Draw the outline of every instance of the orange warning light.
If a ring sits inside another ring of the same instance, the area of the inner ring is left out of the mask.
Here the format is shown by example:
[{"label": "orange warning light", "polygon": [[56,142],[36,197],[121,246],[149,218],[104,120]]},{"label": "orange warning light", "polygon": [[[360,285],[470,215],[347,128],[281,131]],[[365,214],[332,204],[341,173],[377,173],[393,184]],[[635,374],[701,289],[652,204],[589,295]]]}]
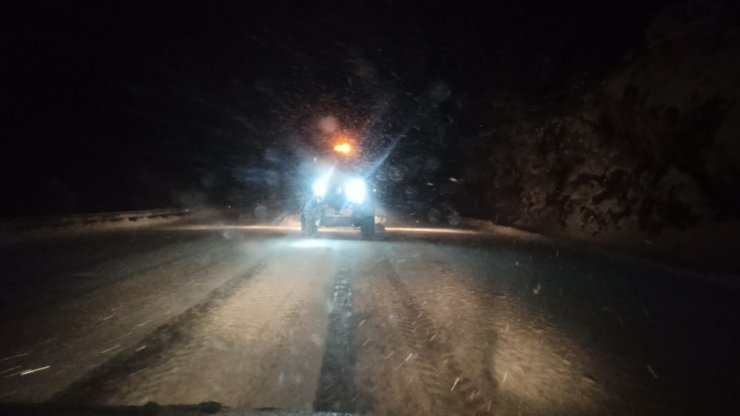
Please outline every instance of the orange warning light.
[{"label": "orange warning light", "polygon": [[352,151],[352,147],[349,143],[345,142],[343,142],[335,145],[333,148],[335,152],[345,155],[349,155]]}]

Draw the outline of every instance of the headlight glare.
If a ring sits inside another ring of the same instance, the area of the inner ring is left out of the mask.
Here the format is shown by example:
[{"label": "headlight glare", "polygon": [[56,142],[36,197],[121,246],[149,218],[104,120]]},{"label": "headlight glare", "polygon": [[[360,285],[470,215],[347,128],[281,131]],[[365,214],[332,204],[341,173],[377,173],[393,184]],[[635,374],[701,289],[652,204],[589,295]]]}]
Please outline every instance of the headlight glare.
[{"label": "headlight glare", "polygon": [[328,186],[329,180],[329,174],[321,177],[314,181],[312,185],[312,189],[314,196],[323,198],[326,194]]},{"label": "headlight glare", "polygon": [[366,184],[362,178],[354,178],[347,181],[345,185],[345,191],[348,201],[359,204],[363,203],[366,197]]}]

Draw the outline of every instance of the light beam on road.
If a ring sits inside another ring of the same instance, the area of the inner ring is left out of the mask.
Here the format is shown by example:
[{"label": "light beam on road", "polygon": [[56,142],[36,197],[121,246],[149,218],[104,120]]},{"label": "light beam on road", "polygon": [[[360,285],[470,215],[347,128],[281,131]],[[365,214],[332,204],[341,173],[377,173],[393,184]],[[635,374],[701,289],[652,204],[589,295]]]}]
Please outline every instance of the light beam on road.
[{"label": "light beam on road", "polygon": [[[212,231],[235,230],[276,232],[299,232],[301,227],[292,225],[236,225],[220,224],[218,225],[193,225],[166,227],[162,229],[170,230],[193,231]],[[461,235],[475,235],[486,234],[487,232],[479,230],[450,228],[418,227],[387,227],[383,232],[390,233],[419,234],[438,234]],[[319,230],[319,234],[333,234],[358,233],[357,229],[350,227],[345,227],[341,228],[323,228]]]},{"label": "light beam on road", "polygon": [[306,239],[304,240],[300,240],[292,243],[290,246],[296,248],[315,248],[328,247],[331,240],[321,239]]}]

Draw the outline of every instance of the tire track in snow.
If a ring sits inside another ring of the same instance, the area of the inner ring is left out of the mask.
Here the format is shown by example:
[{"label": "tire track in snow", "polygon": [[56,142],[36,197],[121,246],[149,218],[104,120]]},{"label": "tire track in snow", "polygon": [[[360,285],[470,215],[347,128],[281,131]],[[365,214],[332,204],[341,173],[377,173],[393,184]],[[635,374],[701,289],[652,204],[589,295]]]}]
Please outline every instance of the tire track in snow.
[{"label": "tire track in snow", "polygon": [[[43,291],[37,292],[27,292],[31,290],[37,291],[35,287],[21,289],[12,295],[29,299],[19,308],[3,310],[0,319],[0,325],[6,325],[26,316],[53,306],[62,305],[68,302],[70,298],[75,299],[80,299],[102,288],[121,283],[133,277],[150,273],[183,262],[198,264],[197,259],[217,253],[221,246],[216,242],[212,242],[202,247],[197,247],[184,252],[174,244],[161,251],[154,260],[139,261],[132,255],[125,255],[126,261],[108,262],[99,264],[94,267],[78,268],[54,274],[59,276],[55,281],[45,283]],[[70,278],[76,278],[80,270],[91,270],[89,277],[78,284],[71,285],[66,280]],[[120,264],[126,264],[124,271],[120,271]],[[4,304],[0,309],[12,306]],[[140,263],[144,264],[137,267]]]},{"label": "tire track in snow", "polygon": [[[194,325],[222,302],[227,299],[240,288],[251,278],[259,273],[266,266],[263,260],[242,274],[232,278],[222,285],[209,293],[203,300],[154,330],[142,340],[141,346],[132,351],[123,352],[92,371],[79,380],[74,382],[63,390],[54,395],[51,402],[68,403],[104,403],[119,390],[119,385],[124,382],[128,376],[152,366],[169,355],[170,351],[179,345],[186,344],[191,337],[188,328]],[[180,356],[181,361],[188,358]]]},{"label": "tire track in snow", "polygon": [[333,308],[329,316],[329,326],[326,338],[326,349],[322,365],[314,406],[317,411],[345,412],[350,413],[356,412],[356,389],[354,383],[354,355],[351,349],[350,334],[352,315],[352,290],[349,280],[350,269],[346,267],[340,267],[336,277],[332,299]]},{"label": "tire track in snow", "polygon": [[386,278],[394,289],[396,300],[393,305],[394,312],[398,320],[397,326],[402,332],[401,340],[416,354],[406,361],[418,370],[420,383],[432,401],[438,406],[443,406],[440,410],[449,409],[451,413],[461,413],[477,415],[489,415],[493,413],[487,400],[481,395],[482,391],[471,378],[464,372],[463,367],[457,360],[451,347],[442,342],[438,336],[440,330],[435,325],[411,292],[402,281],[388,256],[384,261],[387,271]]}]

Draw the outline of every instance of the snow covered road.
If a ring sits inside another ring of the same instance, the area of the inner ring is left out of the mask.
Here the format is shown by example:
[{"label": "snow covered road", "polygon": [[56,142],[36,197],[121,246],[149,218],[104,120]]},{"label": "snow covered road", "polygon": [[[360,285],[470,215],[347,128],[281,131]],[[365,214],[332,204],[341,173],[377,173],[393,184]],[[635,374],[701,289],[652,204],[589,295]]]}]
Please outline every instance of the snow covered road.
[{"label": "snow covered road", "polygon": [[431,414],[565,415],[592,414],[707,414],[733,403],[740,361],[734,351],[738,332],[737,293],[639,262],[611,259],[546,244],[486,234],[402,230],[383,234],[375,241],[362,241],[355,232],[330,232],[305,240],[288,228],[202,227],[111,232],[0,247],[2,290],[0,314],[0,402],[51,402],[112,405],[156,403],[181,404],[214,401],[236,408],[280,408],[398,415]]}]

